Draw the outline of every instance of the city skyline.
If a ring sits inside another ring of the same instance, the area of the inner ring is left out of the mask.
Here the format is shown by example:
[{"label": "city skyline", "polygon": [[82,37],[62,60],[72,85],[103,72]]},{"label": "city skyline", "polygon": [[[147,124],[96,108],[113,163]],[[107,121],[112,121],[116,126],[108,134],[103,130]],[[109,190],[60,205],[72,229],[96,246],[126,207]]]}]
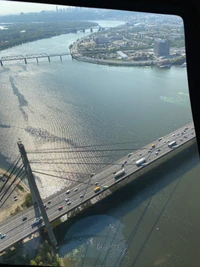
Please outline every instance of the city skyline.
[{"label": "city skyline", "polygon": [[0,15],[1,15],[20,14],[21,12],[25,13],[36,12],[41,12],[42,10],[51,11],[56,11],[56,7],[57,5],[58,9],[63,8],[68,8],[68,6],[63,6],[55,4],[55,5],[46,4],[30,3],[26,2],[24,3],[20,2],[6,1],[0,1]]}]

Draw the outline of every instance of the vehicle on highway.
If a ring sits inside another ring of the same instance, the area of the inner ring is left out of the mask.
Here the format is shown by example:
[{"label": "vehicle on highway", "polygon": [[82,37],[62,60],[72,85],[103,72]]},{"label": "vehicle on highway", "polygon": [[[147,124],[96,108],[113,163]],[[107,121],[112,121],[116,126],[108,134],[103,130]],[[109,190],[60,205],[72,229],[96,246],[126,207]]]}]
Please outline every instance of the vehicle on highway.
[{"label": "vehicle on highway", "polygon": [[14,201],[17,201],[18,200],[17,196],[15,199],[14,197]]},{"label": "vehicle on highway", "polygon": [[173,141],[169,143],[168,146],[168,147],[172,148],[176,145],[176,141]]},{"label": "vehicle on highway", "polygon": [[68,206],[71,205],[71,202],[68,202],[67,204]]},{"label": "vehicle on highway", "polygon": [[155,148],[155,144],[154,143],[150,146],[153,148]]},{"label": "vehicle on highway", "polygon": [[115,179],[119,178],[124,175],[125,175],[125,169],[124,168],[120,170],[115,173],[114,177]]},{"label": "vehicle on highway", "polygon": [[69,200],[69,198],[65,198],[65,201],[68,202]]},{"label": "vehicle on highway", "polygon": [[158,155],[158,151],[156,151],[155,154]]},{"label": "vehicle on highway", "polygon": [[129,153],[128,156],[128,158],[132,156],[130,155],[133,155],[133,153]]},{"label": "vehicle on highway", "polygon": [[26,221],[27,219],[27,217],[25,215],[22,219],[22,221]]},{"label": "vehicle on highway", "polygon": [[78,188],[76,188],[75,187],[74,192],[78,191]]},{"label": "vehicle on highway", "polygon": [[61,206],[58,206],[58,209],[59,211],[63,209],[63,206],[59,205]]},{"label": "vehicle on highway", "polygon": [[80,195],[80,198],[83,198],[84,196],[85,195]]},{"label": "vehicle on highway", "polygon": [[102,188],[103,190],[109,187],[107,186],[102,186]]},{"label": "vehicle on highway", "polygon": [[1,234],[0,232],[0,239],[2,239],[6,237],[6,234]]},{"label": "vehicle on highway", "polygon": [[146,162],[146,159],[144,158],[142,158],[136,161],[136,165],[139,167],[140,166]]},{"label": "vehicle on highway", "polygon": [[68,190],[67,189],[66,194],[69,194],[70,192],[70,190]]},{"label": "vehicle on highway", "polygon": [[94,188],[94,192],[96,193],[100,191],[102,189],[98,186],[97,186],[95,187]]},{"label": "vehicle on highway", "polygon": [[14,196],[14,199],[18,198],[16,197],[18,196]]},{"label": "vehicle on highway", "polygon": [[51,200],[50,202],[49,200],[47,204],[51,204]]},{"label": "vehicle on highway", "polygon": [[98,185],[98,182],[96,182],[95,185]]},{"label": "vehicle on highway", "polygon": [[92,177],[96,174],[94,173],[92,173],[91,172],[90,177]]},{"label": "vehicle on highway", "polygon": [[34,227],[39,224],[43,221],[43,218],[41,217],[37,217],[31,224],[32,227]]}]

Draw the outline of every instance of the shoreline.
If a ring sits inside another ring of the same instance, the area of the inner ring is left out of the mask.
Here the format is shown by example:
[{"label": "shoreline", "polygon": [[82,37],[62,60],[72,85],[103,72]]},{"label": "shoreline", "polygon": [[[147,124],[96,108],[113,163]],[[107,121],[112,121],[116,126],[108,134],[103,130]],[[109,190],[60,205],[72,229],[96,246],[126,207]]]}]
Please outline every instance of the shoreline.
[{"label": "shoreline", "polygon": [[72,55],[74,54],[70,52],[72,59],[76,59],[74,60],[85,62],[99,65],[112,66],[130,67],[155,67],[156,65],[157,64],[153,61],[147,62],[125,62],[109,61],[98,59],[98,60],[96,59],[76,56]]},{"label": "shoreline", "polygon": [[[21,206],[23,204],[25,197],[30,191],[29,189],[23,181],[21,181],[20,186],[21,184],[21,188],[17,187],[15,188],[10,196],[6,201],[7,204],[1,208],[1,211],[0,222],[2,222],[7,219],[10,218],[17,213],[24,210]],[[0,168],[0,175],[3,176],[6,172],[7,171],[2,168]],[[9,184],[12,182],[15,177],[15,175],[12,175],[8,183]],[[19,180],[19,178],[17,178],[17,179],[12,186],[13,187],[18,184]],[[14,201],[13,196],[17,195],[17,199],[18,200]],[[9,172],[8,176],[10,174]]]}]

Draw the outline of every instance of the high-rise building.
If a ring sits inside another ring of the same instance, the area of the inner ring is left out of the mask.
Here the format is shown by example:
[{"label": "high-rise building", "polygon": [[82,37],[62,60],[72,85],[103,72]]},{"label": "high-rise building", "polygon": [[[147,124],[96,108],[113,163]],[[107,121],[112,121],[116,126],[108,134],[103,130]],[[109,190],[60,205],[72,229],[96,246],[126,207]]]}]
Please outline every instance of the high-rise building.
[{"label": "high-rise building", "polygon": [[156,38],[154,41],[154,54],[157,56],[169,56],[170,48],[170,40],[168,39],[162,39]]}]

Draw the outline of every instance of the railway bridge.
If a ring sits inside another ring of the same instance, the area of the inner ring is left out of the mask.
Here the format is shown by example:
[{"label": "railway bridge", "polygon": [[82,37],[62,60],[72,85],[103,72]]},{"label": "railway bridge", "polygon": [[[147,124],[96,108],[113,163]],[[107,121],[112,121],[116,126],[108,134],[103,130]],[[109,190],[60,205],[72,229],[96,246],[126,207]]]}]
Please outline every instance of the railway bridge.
[{"label": "railway bridge", "polygon": [[31,59],[36,59],[37,63],[39,62],[38,58],[47,58],[50,63],[51,56],[52,57],[59,57],[60,59],[61,62],[63,56],[68,56],[71,54],[68,52],[64,53],[50,53],[52,54],[43,53],[22,55],[18,55],[6,56],[1,57],[0,62],[1,66],[3,66],[3,62],[10,61],[12,61],[23,60],[26,65],[29,62],[26,60]]}]

